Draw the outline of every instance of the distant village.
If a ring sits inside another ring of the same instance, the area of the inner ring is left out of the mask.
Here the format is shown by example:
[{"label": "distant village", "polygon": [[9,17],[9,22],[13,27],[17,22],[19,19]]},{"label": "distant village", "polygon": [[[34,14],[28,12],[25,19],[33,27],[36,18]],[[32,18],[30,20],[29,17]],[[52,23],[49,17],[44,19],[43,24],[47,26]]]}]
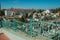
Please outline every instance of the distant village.
[{"label": "distant village", "polygon": [[[2,9],[2,10],[0,10],[0,28],[4,28],[8,30],[13,30],[14,33],[20,32],[19,33],[24,32],[25,37],[29,37],[30,38],[30,35],[32,38],[36,39],[36,40],[39,39],[39,40],[42,39],[42,40],[46,40],[46,39],[49,40],[49,39],[53,39],[54,40],[56,39],[56,40],[60,40],[60,8],[56,8],[56,9],[49,9],[49,10],[44,10],[44,9],[21,9],[21,8],[10,8],[10,9]],[[25,35],[25,32],[27,35]],[[20,34],[17,34],[20,35]],[[21,31],[21,32],[20,31]],[[22,35],[23,35],[23,34]],[[27,35],[28,35],[28,36]],[[15,37],[14,38],[15,38]],[[36,38],[37,37],[37,38]],[[33,39],[32,40],[33,40]]]},{"label": "distant village", "polygon": [[16,8],[11,8],[7,9],[4,9],[0,10],[0,16],[5,16],[3,17],[12,18],[10,17],[14,18],[13,17],[15,18],[19,18],[24,21],[25,20],[33,19],[37,19],[41,18],[39,19],[49,20],[50,18],[50,20],[60,16],[60,8],[52,9],[48,10],[40,9],[28,9]]}]

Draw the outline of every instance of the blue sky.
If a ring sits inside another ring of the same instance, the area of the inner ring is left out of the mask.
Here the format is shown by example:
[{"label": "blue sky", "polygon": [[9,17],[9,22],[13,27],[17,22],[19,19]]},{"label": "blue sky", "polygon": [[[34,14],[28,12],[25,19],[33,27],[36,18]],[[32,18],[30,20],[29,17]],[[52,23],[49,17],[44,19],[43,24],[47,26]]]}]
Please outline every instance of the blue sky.
[{"label": "blue sky", "polygon": [[1,6],[2,9],[7,8],[12,8],[10,7],[17,8],[28,8],[41,9],[47,9],[56,8],[60,7],[60,0],[0,0]]}]

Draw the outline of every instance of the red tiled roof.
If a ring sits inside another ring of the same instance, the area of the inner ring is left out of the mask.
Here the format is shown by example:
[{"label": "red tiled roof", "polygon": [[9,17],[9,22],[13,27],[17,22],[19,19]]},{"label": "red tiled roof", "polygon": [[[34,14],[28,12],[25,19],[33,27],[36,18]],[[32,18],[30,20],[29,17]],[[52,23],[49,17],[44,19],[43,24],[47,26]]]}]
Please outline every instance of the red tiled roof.
[{"label": "red tiled roof", "polygon": [[60,11],[57,12],[60,14]]}]

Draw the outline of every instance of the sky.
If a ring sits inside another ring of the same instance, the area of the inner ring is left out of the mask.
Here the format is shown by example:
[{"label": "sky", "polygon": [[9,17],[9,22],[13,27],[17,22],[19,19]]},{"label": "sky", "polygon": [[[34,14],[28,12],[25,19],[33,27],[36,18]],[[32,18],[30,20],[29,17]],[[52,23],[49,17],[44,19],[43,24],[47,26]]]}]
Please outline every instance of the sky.
[{"label": "sky", "polygon": [[28,8],[41,9],[49,9],[56,8],[60,7],[60,0],[0,0],[1,6],[2,9],[11,8]]}]

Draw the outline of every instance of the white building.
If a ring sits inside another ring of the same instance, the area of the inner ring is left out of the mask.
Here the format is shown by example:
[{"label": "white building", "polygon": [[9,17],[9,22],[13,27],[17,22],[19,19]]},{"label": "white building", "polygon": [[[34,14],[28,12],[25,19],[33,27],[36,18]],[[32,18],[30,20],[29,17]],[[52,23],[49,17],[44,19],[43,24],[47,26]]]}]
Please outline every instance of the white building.
[{"label": "white building", "polygon": [[51,13],[50,10],[46,10],[41,13],[47,13],[45,14],[50,13]]},{"label": "white building", "polygon": [[50,10],[46,10],[45,13],[50,13]]},{"label": "white building", "polygon": [[34,13],[33,15],[33,19],[36,18],[37,13]]},{"label": "white building", "polygon": [[14,15],[14,11],[10,10],[5,10],[5,16],[10,16]]}]

